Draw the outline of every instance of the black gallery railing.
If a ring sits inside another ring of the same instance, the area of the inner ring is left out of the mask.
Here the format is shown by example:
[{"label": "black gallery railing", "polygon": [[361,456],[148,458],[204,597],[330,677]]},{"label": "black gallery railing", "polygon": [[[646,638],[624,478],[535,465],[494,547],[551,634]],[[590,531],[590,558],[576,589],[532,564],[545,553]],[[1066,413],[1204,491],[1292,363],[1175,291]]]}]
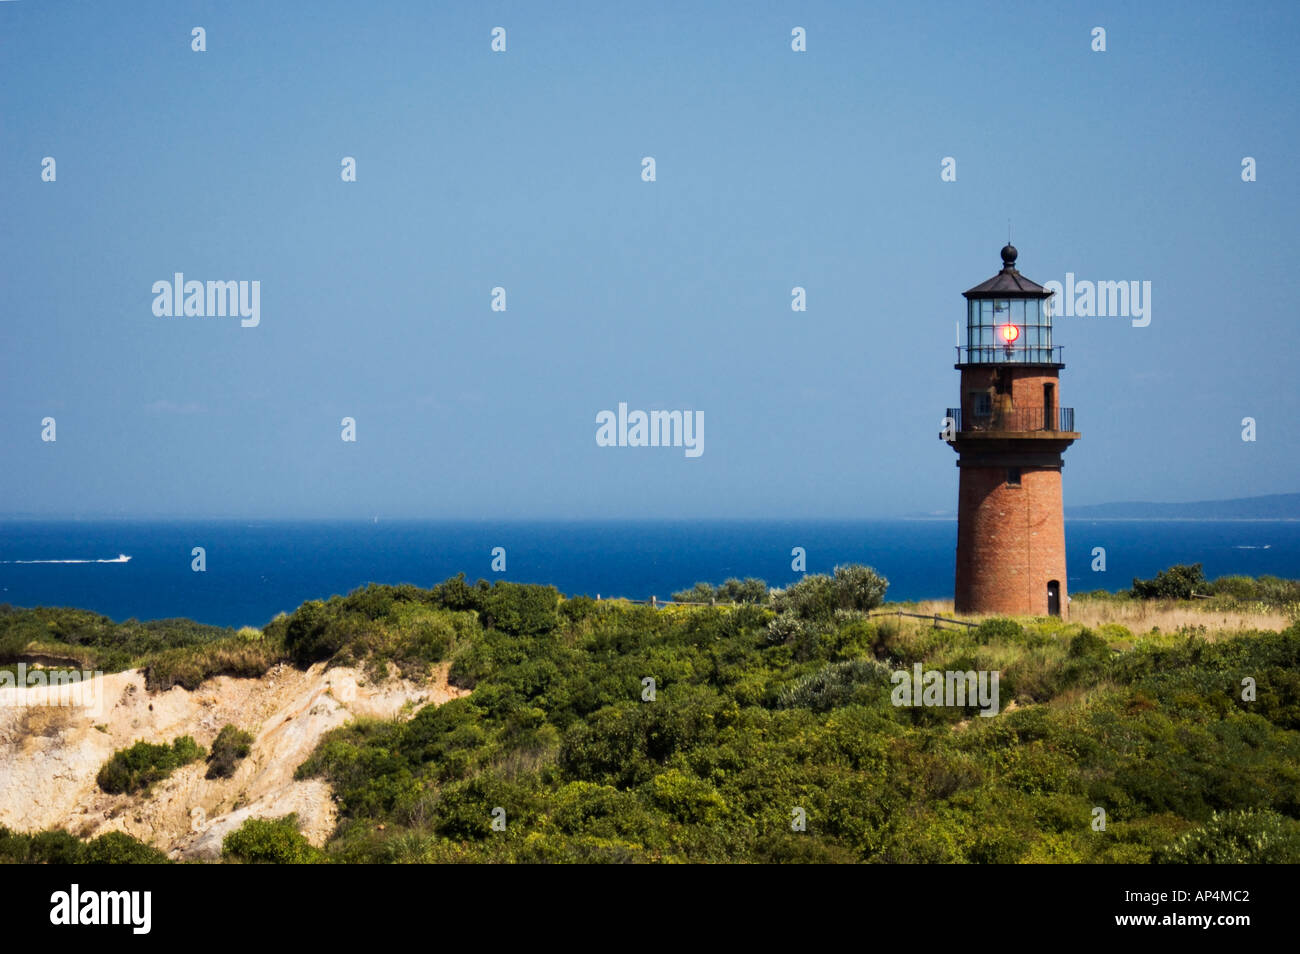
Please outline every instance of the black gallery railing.
[{"label": "black gallery railing", "polygon": [[947,408],[944,418],[953,420],[953,432],[1005,431],[1010,432],[1074,432],[1074,409],[1063,407],[1018,407],[1001,410],[993,409],[987,414],[974,414],[963,416],[961,408]]}]

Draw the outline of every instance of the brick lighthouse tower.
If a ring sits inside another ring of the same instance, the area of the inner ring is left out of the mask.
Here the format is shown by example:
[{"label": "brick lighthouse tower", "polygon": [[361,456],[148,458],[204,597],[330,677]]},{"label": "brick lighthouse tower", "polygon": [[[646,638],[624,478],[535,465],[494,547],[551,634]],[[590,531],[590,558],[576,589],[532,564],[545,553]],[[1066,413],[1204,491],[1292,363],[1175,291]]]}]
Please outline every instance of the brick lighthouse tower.
[{"label": "brick lighthouse tower", "polygon": [[1061,477],[1063,451],[1081,436],[1074,431],[1073,409],[1059,406],[1059,372],[1063,368],[1061,348],[1052,344],[1050,291],[1022,276],[1016,268],[1017,250],[1009,244],[1001,250],[1003,267],[995,276],[965,292],[967,317],[964,346],[958,345],[956,369],[960,370],[960,407],[948,409],[943,437],[958,454],[959,496],[955,586],[956,612],[1064,616],[1068,615]]}]

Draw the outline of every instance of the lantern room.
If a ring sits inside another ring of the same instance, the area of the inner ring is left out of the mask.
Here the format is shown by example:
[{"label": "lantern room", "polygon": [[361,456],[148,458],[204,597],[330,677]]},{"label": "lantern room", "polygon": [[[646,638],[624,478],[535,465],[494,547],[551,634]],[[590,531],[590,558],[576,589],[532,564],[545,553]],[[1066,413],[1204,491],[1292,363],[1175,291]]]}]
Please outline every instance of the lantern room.
[{"label": "lantern room", "polygon": [[996,276],[963,293],[967,300],[967,322],[964,346],[958,345],[958,365],[975,364],[1061,364],[1060,349],[1052,345],[1051,292],[1021,275],[1016,268],[1017,250],[1010,244],[1001,249],[1003,268]]}]

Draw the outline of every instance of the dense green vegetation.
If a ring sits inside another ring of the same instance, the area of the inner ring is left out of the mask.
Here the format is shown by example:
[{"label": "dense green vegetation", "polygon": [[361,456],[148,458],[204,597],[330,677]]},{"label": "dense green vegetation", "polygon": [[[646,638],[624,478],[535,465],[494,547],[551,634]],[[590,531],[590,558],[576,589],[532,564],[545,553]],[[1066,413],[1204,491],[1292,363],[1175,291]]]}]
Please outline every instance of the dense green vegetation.
[{"label": "dense green vegetation", "polygon": [[76,668],[112,672],[135,668],[144,668],[149,690],[164,690],[178,684],[192,690],[206,679],[218,675],[256,677],[285,658],[283,647],[251,628],[241,630],[203,625],[186,619],[114,622],[105,616],[82,610],[63,608],[20,609],[0,603],[0,665],[31,656],[47,656],[65,660]]},{"label": "dense green vegetation", "polygon": [[205,777],[208,779],[227,778],[233,775],[239,761],[248,756],[254,741],[253,735],[228,723],[222,728],[213,742],[211,752],[208,757],[209,766]]},{"label": "dense green vegetation", "polygon": [[[335,860],[453,860],[1064,861],[1137,862],[1205,857],[1228,811],[1242,829],[1270,834],[1237,842],[1250,859],[1300,861],[1293,833],[1300,805],[1300,627],[1213,640],[1190,634],[1135,636],[1116,624],[1092,631],[1056,620],[990,620],[968,633],[866,619],[862,610],[879,602],[875,574],[855,571],[808,581],[763,604],[662,609],[583,599],[559,600],[553,590],[454,580],[430,590],[372,587],[334,605],[307,609],[309,626],[285,619],[287,646],[344,652],[352,632],[396,633],[411,613],[432,620],[470,613],[452,651],[451,680],[474,693],[401,722],[361,721],[332,732],[298,773],[328,779],[340,800],[341,824],[326,853]],[[890,673],[920,662],[925,670],[999,670],[1003,713],[980,718],[975,707],[896,707],[890,703]],[[416,652],[410,638],[386,644],[397,658]],[[1107,813],[1104,832],[1090,825],[1097,806]],[[1242,699],[1244,678],[1255,679],[1255,700]],[[806,815],[806,831],[791,829],[798,808]]]},{"label": "dense green vegetation", "polygon": [[58,830],[27,834],[15,833],[0,825],[0,863],[24,864],[157,864],[170,863],[163,853],[124,833],[110,832],[91,840],[83,841],[64,831]]},{"label": "dense green vegetation", "polygon": [[207,753],[190,735],[177,737],[171,745],[150,743],[142,740],[125,749],[117,750],[97,774],[97,785],[108,794],[129,794],[148,789],[182,766],[205,758]]},{"label": "dense green vegetation", "polygon": [[[187,678],[215,665],[214,647],[253,646],[262,660],[360,665],[377,678],[397,671],[415,677],[449,661],[451,682],[471,693],[403,720],[354,722],[328,734],[297,774],[329,781],[339,802],[340,824],[324,851],[311,850],[292,819],[250,822],[226,839],[226,858],[243,861],[457,861],[1300,862],[1300,622],[1277,632],[1215,633],[1203,626],[1135,634],[1114,622],[1091,629],[1053,619],[991,619],[970,630],[937,629],[922,621],[867,617],[884,599],[886,582],[867,567],[844,567],[776,591],[750,580],[696,588],[718,605],[660,608],[561,596],[554,588],[453,578],[434,587],[372,586],[302,607],[244,635],[175,628],[178,645],[129,643],[106,628],[76,645],[157,663],[169,653],[185,654]],[[1231,577],[1205,583],[1195,567],[1166,570],[1147,588],[1092,599],[1174,601],[1184,581],[1212,597],[1186,605],[1278,609],[1296,618],[1300,583]],[[975,705],[909,707],[891,703],[892,674],[922,670],[999,672],[1000,712],[986,719]],[[0,611],[0,646],[18,646],[39,612],[47,625],[69,611]],[[142,784],[161,752],[122,765],[127,786]],[[221,750],[240,751],[234,726]],[[1105,829],[1093,829],[1097,808],[1105,810]]]}]

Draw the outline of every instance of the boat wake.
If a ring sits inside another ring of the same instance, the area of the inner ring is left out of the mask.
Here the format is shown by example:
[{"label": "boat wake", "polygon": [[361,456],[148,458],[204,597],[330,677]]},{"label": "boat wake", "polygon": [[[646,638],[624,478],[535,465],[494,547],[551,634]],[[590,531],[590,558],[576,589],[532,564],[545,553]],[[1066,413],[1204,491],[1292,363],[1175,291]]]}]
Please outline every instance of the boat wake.
[{"label": "boat wake", "polygon": [[106,559],[73,559],[51,560],[0,560],[0,564],[76,564],[107,563],[112,564],[129,562],[132,558],[128,555],[119,553],[116,558]]}]

